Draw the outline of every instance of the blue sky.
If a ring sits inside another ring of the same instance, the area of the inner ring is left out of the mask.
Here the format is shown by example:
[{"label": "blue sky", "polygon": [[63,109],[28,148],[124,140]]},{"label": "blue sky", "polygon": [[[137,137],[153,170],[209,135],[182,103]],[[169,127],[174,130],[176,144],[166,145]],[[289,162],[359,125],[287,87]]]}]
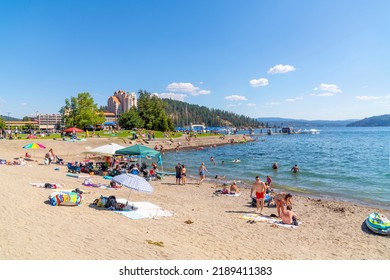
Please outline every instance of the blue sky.
[{"label": "blue sky", "polygon": [[79,1],[67,0],[45,1],[0,0],[0,114],[17,117],[58,112],[67,99],[82,92],[89,92],[98,105],[106,105],[108,97],[118,90],[137,92],[141,89],[166,97],[255,117],[282,117],[315,120],[320,119],[336,120],[355,119],[390,113],[390,1],[334,0],[322,1],[298,0],[235,0],[153,0]]}]

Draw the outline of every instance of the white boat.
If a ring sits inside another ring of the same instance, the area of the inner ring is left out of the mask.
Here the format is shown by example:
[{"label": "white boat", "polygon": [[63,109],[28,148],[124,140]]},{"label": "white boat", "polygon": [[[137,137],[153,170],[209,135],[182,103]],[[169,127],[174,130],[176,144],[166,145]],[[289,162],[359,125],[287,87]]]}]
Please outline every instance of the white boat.
[{"label": "white boat", "polygon": [[301,130],[301,132],[299,133],[304,134],[320,134],[320,131],[316,129],[304,129],[306,130]]}]

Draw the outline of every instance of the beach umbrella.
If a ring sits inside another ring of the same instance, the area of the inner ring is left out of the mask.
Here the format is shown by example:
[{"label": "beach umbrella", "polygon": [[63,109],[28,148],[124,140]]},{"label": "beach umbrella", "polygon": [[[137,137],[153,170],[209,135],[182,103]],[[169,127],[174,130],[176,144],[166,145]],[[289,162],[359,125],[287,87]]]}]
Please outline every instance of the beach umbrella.
[{"label": "beach umbrella", "polygon": [[125,187],[139,191],[143,192],[147,192],[149,193],[153,192],[153,188],[152,187],[144,178],[137,175],[129,174],[130,173],[125,173],[113,177],[112,180],[117,183]]},{"label": "beach umbrella", "polygon": [[142,156],[144,157],[149,156],[153,157],[160,154],[160,152],[146,146],[137,144],[136,145],[130,146],[116,151],[115,154],[122,155],[135,155]]},{"label": "beach umbrella", "polygon": [[64,132],[73,132],[77,133],[79,132],[83,132],[85,131],[76,127],[71,127],[66,129],[65,128]]},{"label": "beach umbrella", "polygon": [[[39,143],[31,143],[29,144],[28,144],[24,146],[23,145],[23,149],[43,149],[47,148],[43,145]],[[34,153],[34,158],[35,156],[35,151]]]},{"label": "beach umbrella", "polygon": [[153,157],[158,156],[158,164],[160,164],[163,171],[162,159],[161,154],[160,152],[146,146],[137,144],[136,145],[130,146],[126,148],[122,149],[116,151],[115,154],[120,155],[133,155],[141,157],[146,157],[148,156]]},{"label": "beach umbrella", "polygon": [[[125,173],[113,177],[112,180],[117,183],[125,187],[130,188],[130,190],[136,190],[138,191],[150,193],[154,191],[152,187],[144,178],[137,175],[129,174],[130,173]],[[129,199],[131,192],[132,191],[130,191],[127,200]]]},{"label": "beach umbrella", "polygon": [[107,156],[111,156],[115,155],[116,151],[122,149],[126,148],[125,147],[117,144],[115,143],[111,143],[109,144],[103,145],[85,152],[85,153],[90,154],[97,154]]},{"label": "beach umbrella", "polygon": [[43,149],[47,148],[43,145],[39,143],[32,143],[28,144],[22,147],[25,149]]}]

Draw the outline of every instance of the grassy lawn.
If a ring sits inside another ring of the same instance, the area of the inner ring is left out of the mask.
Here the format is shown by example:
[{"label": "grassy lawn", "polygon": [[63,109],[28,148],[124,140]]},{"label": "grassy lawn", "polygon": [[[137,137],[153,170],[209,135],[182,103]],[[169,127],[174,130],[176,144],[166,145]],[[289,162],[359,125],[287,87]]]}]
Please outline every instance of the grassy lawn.
[{"label": "grassy lawn", "polygon": [[[109,138],[114,137],[119,138],[132,139],[134,131],[132,130],[121,130],[119,131],[112,132],[106,131],[97,131],[96,130],[94,138],[98,135],[103,138]],[[32,142],[35,139],[61,139],[61,134],[59,133],[53,133],[48,136],[39,134],[38,133],[37,138],[31,138]],[[182,136],[182,132],[173,132],[171,133],[170,133],[168,138],[170,137],[177,138]],[[143,139],[147,139],[147,130],[143,130],[141,131],[137,131],[137,132],[138,137],[141,133]],[[163,133],[163,132],[158,131],[154,131],[155,137],[157,139],[161,138],[160,139],[164,138]],[[17,139],[28,139],[28,134],[19,134]],[[85,138],[86,136],[86,132],[80,132],[82,133],[77,133],[77,137],[80,138]],[[88,134],[90,138],[92,134],[89,130]]]}]

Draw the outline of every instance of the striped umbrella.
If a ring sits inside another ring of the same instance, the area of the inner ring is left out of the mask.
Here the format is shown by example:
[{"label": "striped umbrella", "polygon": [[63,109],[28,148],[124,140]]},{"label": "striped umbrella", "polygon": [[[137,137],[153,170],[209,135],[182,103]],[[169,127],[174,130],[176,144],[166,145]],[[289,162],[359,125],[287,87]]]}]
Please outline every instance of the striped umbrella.
[{"label": "striped umbrella", "polygon": [[[23,145],[23,149],[43,149],[47,148],[43,145],[38,143],[31,143],[29,144],[28,144],[24,146]],[[34,153],[34,158],[35,156],[35,151]]]},{"label": "striped umbrella", "polygon": [[[134,190],[151,193],[153,190],[152,186],[143,178],[137,175],[130,174],[126,173],[125,173],[113,177],[112,180],[117,183],[128,188],[131,190],[135,189]],[[130,190],[127,200],[129,199],[131,192]]]},{"label": "striped umbrella", "polygon": [[43,149],[47,148],[43,145],[38,143],[32,143],[28,144],[22,147],[25,149]]},{"label": "striped umbrella", "polygon": [[130,173],[125,173],[116,176],[112,178],[113,181],[126,187],[132,189],[139,191],[145,192],[149,192],[149,193],[153,192],[153,188],[152,187],[144,178],[137,175],[129,174]]}]

